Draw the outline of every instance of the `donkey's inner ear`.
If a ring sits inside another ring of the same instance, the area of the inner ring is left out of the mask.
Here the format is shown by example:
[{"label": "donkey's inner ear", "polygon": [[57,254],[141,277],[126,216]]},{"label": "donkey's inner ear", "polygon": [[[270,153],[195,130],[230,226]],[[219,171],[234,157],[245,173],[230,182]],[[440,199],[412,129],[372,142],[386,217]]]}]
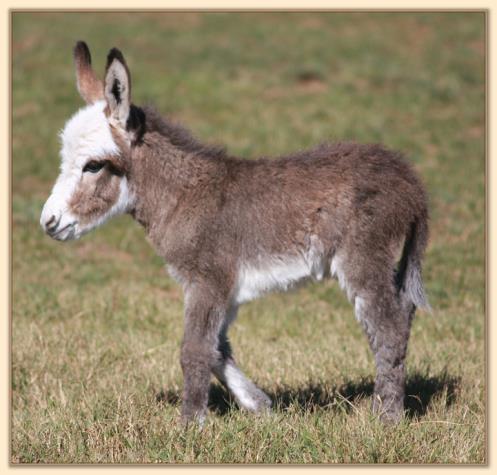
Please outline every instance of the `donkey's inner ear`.
[{"label": "donkey's inner ear", "polygon": [[82,41],[78,41],[75,45],[73,53],[76,71],[77,87],[80,94],[87,104],[91,104],[104,98],[103,85],[101,81],[96,76],[91,64],[91,57],[89,49],[86,43]]},{"label": "donkey's inner ear", "polygon": [[109,53],[107,59],[104,93],[110,112],[111,118],[115,119],[122,128],[125,129],[127,120],[130,112],[131,96],[131,81],[129,71],[123,56],[119,49],[113,48]]}]

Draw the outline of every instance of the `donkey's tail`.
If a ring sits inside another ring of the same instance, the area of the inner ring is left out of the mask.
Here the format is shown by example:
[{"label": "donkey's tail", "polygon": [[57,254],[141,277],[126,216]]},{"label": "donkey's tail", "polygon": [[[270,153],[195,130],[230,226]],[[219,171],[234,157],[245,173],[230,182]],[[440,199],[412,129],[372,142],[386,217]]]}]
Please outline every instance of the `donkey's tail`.
[{"label": "donkey's tail", "polygon": [[421,271],[423,254],[427,244],[428,236],[428,218],[427,213],[424,213],[412,223],[408,234],[406,238],[402,255],[399,265],[396,281],[399,291],[404,293],[405,297],[418,308],[422,308],[429,312],[432,311],[427,299],[423,285]]}]

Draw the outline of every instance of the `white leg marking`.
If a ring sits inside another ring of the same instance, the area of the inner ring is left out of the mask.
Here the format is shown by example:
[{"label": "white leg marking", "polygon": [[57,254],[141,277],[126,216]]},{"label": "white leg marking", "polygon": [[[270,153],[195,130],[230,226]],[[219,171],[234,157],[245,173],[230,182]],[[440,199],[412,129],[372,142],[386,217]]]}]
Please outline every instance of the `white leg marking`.
[{"label": "white leg marking", "polygon": [[257,403],[251,395],[257,387],[249,380],[246,377],[237,367],[228,361],[223,369],[223,374],[227,387],[234,394],[241,406],[250,411],[256,411],[258,408]]},{"label": "white leg marking", "polygon": [[350,302],[354,303],[355,295],[354,291],[347,281],[345,273],[343,269],[343,259],[339,255],[335,255],[332,260],[330,269],[331,275],[337,278],[341,289],[345,291],[348,298]]},{"label": "white leg marking", "polygon": [[357,296],[355,299],[355,316],[358,322],[362,323],[365,309],[365,300],[362,298]]}]

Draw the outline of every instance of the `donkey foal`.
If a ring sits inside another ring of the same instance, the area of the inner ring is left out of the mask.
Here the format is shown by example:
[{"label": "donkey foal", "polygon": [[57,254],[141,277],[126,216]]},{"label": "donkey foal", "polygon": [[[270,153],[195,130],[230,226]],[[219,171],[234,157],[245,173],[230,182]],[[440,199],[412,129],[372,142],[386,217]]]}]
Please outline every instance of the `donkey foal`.
[{"label": "donkey foal", "polygon": [[205,419],[211,373],[232,392],[241,407],[257,413],[272,406],[269,397],[249,380],[236,365],[227,336],[229,326],[235,320],[238,306],[271,290],[286,290],[302,280],[336,277],[355,308],[356,317],[363,326],[375,358],[377,371],[372,408],[385,420],[396,421],[403,415],[405,372],[404,364],[411,323],[416,307],[428,307],[421,279],[421,263],[428,235],[426,195],[418,178],[401,156],[380,146],[349,143],[331,144],[277,159],[242,160],[228,155],[224,150],[199,144],[186,130],[163,119],[151,108],[140,108],[131,103],[131,75],[121,52],[113,48],[108,55],[104,82],[98,80],[92,68],[89,48],[79,41],[74,50],[78,90],[87,104],[67,122],[61,134],[61,172],[42,211],[41,225],[52,238],[63,241],[78,238],[116,215],[128,213],[143,226],[156,252],[166,260],[170,273],[183,287],[185,298],[184,337],[181,350],[181,365],[184,376],[182,415],[185,421]]}]

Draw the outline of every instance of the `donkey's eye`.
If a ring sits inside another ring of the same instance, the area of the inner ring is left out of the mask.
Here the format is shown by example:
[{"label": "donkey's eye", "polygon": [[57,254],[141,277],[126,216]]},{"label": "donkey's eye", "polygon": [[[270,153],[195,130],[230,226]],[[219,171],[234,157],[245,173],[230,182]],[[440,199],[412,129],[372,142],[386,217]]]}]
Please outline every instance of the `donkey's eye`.
[{"label": "donkey's eye", "polygon": [[105,162],[103,161],[90,161],[83,167],[83,172],[97,173],[100,170],[105,166]]}]

